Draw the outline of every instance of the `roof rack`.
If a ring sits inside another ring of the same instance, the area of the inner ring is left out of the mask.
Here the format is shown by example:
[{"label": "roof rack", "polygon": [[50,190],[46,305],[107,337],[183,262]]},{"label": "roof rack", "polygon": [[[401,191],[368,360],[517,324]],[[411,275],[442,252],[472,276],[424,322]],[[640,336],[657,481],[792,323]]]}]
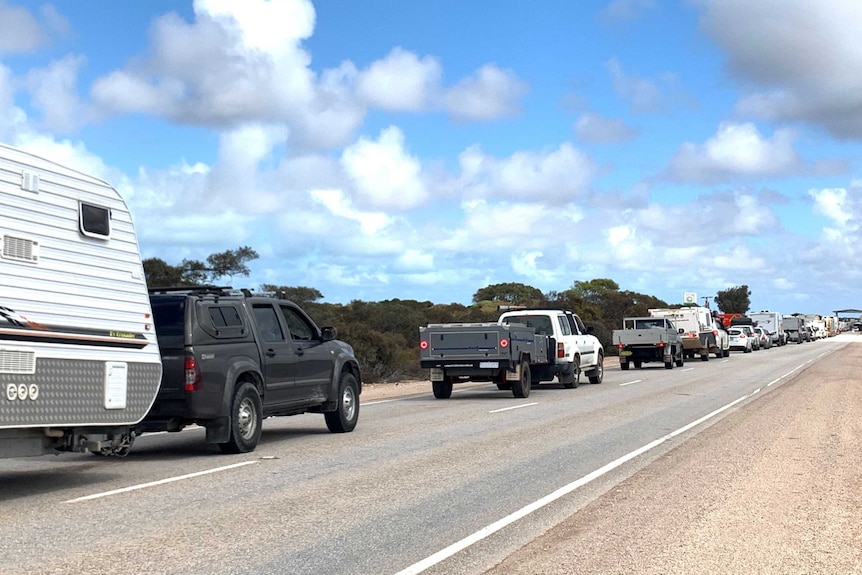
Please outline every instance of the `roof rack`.
[{"label": "roof rack", "polygon": [[148,293],[153,294],[182,293],[201,295],[213,294],[218,295],[229,295],[233,289],[232,286],[194,285],[196,286],[172,286],[148,288]]}]

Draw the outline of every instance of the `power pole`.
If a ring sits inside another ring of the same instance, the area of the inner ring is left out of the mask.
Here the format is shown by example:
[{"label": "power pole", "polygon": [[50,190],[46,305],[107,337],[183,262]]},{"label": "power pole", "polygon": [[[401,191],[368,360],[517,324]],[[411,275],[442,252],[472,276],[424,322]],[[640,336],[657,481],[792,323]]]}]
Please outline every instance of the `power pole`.
[{"label": "power pole", "polygon": [[716,296],[702,296],[702,298],[704,301],[704,307],[707,307],[705,308],[710,309],[710,299]]}]

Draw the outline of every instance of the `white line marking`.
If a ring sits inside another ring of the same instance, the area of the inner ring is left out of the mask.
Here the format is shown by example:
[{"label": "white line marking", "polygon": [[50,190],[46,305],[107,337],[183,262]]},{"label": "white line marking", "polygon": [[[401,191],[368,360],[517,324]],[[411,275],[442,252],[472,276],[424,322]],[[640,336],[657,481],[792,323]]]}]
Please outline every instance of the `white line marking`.
[{"label": "white line marking", "polygon": [[684,433],[757,394],[761,390],[758,389],[737,399],[682,427],[655,440],[617,459],[565,486],[468,536],[395,574],[396,575],[416,575],[436,565],[502,529],[583,486],[599,478],[627,462]]},{"label": "white line marking", "polygon": [[518,409],[531,406],[538,405],[539,402],[530,402],[532,403],[523,404],[515,406],[508,407],[495,410],[489,411],[489,413],[498,413],[511,410]]},{"label": "white line marking", "polygon": [[694,368],[693,368],[686,368],[681,371],[685,372],[694,370]]},{"label": "white line marking", "polygon": [[232,469],[252,464],[259,463],[255,460],[253,461],[247,461],[225,466],[183,475],[131,486],[105,492],[80,497],[65,501],[64,503],[74,503],[92,500],[118,494],[147,488],[165,484]]},{"label": "white line marking", "polygon": [[644,381],[640,379],[636,380],[634,380],[629,382],[621,383],[620,386],[625,386],[637,383]]}]

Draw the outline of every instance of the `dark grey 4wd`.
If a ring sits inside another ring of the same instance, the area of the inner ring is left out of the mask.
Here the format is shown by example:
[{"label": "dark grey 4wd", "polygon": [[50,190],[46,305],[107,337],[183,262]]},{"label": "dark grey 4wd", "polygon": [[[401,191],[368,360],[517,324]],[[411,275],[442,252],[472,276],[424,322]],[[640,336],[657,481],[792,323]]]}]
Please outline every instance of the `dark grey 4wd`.
[{"label": "dark grey 4wd", "polygon": [[191,423],[206,427],[206,440],[231,454],[254,451],[261,436],[262,420],[271,416],[294,415],[310,412],[322,413],[329,431],[339,433],[352,431],[357,424],[362,383],[359,366],[351,346],[337,339],[335,327],[319,328],[305,312],[293,302],[234,291],[229,288],[184,288],[152,288],[150,294],[155,326],[163,363],[163,376],[157,400],[137,431],[179,431]]}]

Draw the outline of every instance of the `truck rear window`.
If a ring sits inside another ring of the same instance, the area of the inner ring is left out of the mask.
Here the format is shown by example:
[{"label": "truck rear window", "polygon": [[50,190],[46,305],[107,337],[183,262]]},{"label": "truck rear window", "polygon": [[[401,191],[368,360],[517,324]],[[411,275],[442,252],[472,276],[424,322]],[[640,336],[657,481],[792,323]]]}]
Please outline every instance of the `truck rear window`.
[{"label": "truck rear window", "polygon": [[522,324],[533,328],[537,334],[552,335],[555,333],[554,332],[550,317],[543,315],[526,315],[522,316],[509,316],[503,319],[504,323],[509,324],[515,323]]}]

